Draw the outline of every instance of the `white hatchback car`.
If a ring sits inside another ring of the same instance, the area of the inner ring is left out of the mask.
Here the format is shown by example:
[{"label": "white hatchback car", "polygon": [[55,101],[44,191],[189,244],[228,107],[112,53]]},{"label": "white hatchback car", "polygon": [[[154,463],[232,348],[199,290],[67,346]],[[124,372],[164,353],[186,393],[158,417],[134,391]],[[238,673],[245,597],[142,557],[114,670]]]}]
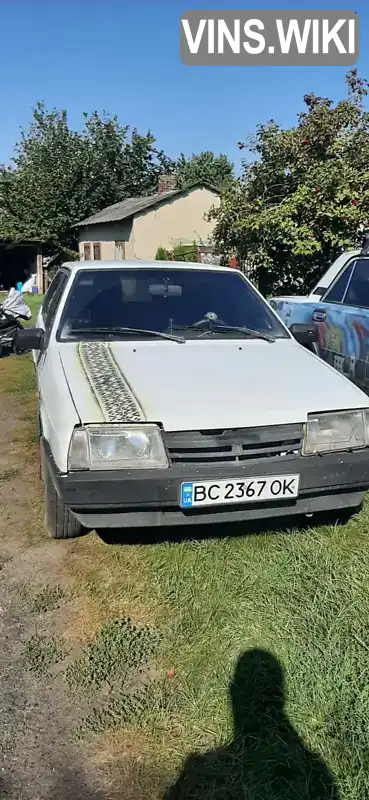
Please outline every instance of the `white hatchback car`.
[{"label": "white hatchback car", "polygon": [[40,440],[44,480],[46,529],[53,538],[70,538],[93,529],[202,523],[279,518],[288,515],[358,509],[369,486],[369,397],[301,345],[315,337],[313,329],[297,325],[292,335],[244,275],[234,269],[197,264],[166,262],[94,262],[67,263],[59,270],[45,295],[35,327],[17,333],[15,352],[33,351],[38,387]]}]

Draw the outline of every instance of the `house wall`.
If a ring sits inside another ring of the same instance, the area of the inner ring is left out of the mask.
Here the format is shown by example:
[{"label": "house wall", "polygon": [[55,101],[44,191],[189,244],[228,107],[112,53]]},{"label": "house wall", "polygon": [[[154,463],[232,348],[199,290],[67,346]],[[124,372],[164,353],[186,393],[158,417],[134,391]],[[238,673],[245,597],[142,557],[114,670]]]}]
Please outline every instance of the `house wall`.
[{"label": "house wall", "polygon": [[[125,259],[154,259],[159,245],[171,251],[176,244],[192,244],[193,241],[206,243],[209,239],[214,228],[214,221],[208,222],[203,218],[213,206],[218,206],[220,202],[219,196],[205,188],[198,188],[139,214],[132,219],[114,223],[92,225],[80,230],[79,237],[79,246],[80,258],[84,260],[84,243],[101,243],[101,260],[116,259],[115,241],[125,241]],[[91,256],[93,259],[93,248],[91,247]]]},{"label": "house wall", "polygon": [[[132,228],[132,220],[128,219],[115,223],[109,223],[93,225],[80,229],[79,236],[79,251],[81,260],[84,260],[84,245],[90,243],[100,243],[101,247],[101,260],[114,260],[116,256],[115,242],[123,241],[126,249],[130,239]],[[93,247],[91,247],[91,257],[93,260]],[[130,257],[126,253],[126,258]]]},{"label": "house wall", "polygon": [[190,244],[194,241],[199,242],[207,242],[214,228],[215,221],[207,222],[204,217],[213,205],[218,206],[220,202],[219,196],[205,188],[199,188],[184,195],[178,196],[169,201],[136,216],[133,221],[132,233],[129,244],[131,252],[126,258],[149,259],[154,259],[159,245],[171,251],[175,245],[181,243]]}]

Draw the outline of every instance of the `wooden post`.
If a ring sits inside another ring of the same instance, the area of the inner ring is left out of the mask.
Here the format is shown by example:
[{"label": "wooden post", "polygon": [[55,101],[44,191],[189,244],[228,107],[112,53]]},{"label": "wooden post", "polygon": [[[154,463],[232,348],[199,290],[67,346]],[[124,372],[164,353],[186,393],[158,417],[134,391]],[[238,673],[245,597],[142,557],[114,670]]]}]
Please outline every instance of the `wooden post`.
[{"label": "wooden post", "polygon": [[44,294],[44,286],[43,265],[42,250],[40,245],[37,250],[36,264],[37,274],[37,286],[38,294]]}]

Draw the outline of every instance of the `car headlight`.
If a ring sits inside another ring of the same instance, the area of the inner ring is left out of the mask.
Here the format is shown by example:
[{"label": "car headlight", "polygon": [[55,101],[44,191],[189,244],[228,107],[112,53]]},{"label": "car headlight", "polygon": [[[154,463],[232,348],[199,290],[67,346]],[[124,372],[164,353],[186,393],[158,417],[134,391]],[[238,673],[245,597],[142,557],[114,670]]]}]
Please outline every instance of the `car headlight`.
[{"label": "car headlight", "polygon": [[156,425],[110,425],[88,425],[74,430],[70,444],[68,458],[68,470],[95,470],[167,468],[169,465],[160,430]]},{"label": "car headlight", "polygon": [[358,449],[368,446],[369,442],[369,410],[364,410],[322,413],[308,415],[305,431],[302,454],[307,455]]}]

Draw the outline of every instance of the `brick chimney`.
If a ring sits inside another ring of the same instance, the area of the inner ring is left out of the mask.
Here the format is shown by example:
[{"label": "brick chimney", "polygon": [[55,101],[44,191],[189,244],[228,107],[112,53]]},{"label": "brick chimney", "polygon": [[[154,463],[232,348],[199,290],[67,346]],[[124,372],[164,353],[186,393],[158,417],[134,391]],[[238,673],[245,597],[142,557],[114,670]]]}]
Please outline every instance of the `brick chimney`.
[{"label": "brick chimney", "polygon": [[177,178],[176,174],[172,173],[173,174],[162,175],[159,177],[157,190],[158,194],[164,194],[176,190],[178,187],[177,182]]}]

